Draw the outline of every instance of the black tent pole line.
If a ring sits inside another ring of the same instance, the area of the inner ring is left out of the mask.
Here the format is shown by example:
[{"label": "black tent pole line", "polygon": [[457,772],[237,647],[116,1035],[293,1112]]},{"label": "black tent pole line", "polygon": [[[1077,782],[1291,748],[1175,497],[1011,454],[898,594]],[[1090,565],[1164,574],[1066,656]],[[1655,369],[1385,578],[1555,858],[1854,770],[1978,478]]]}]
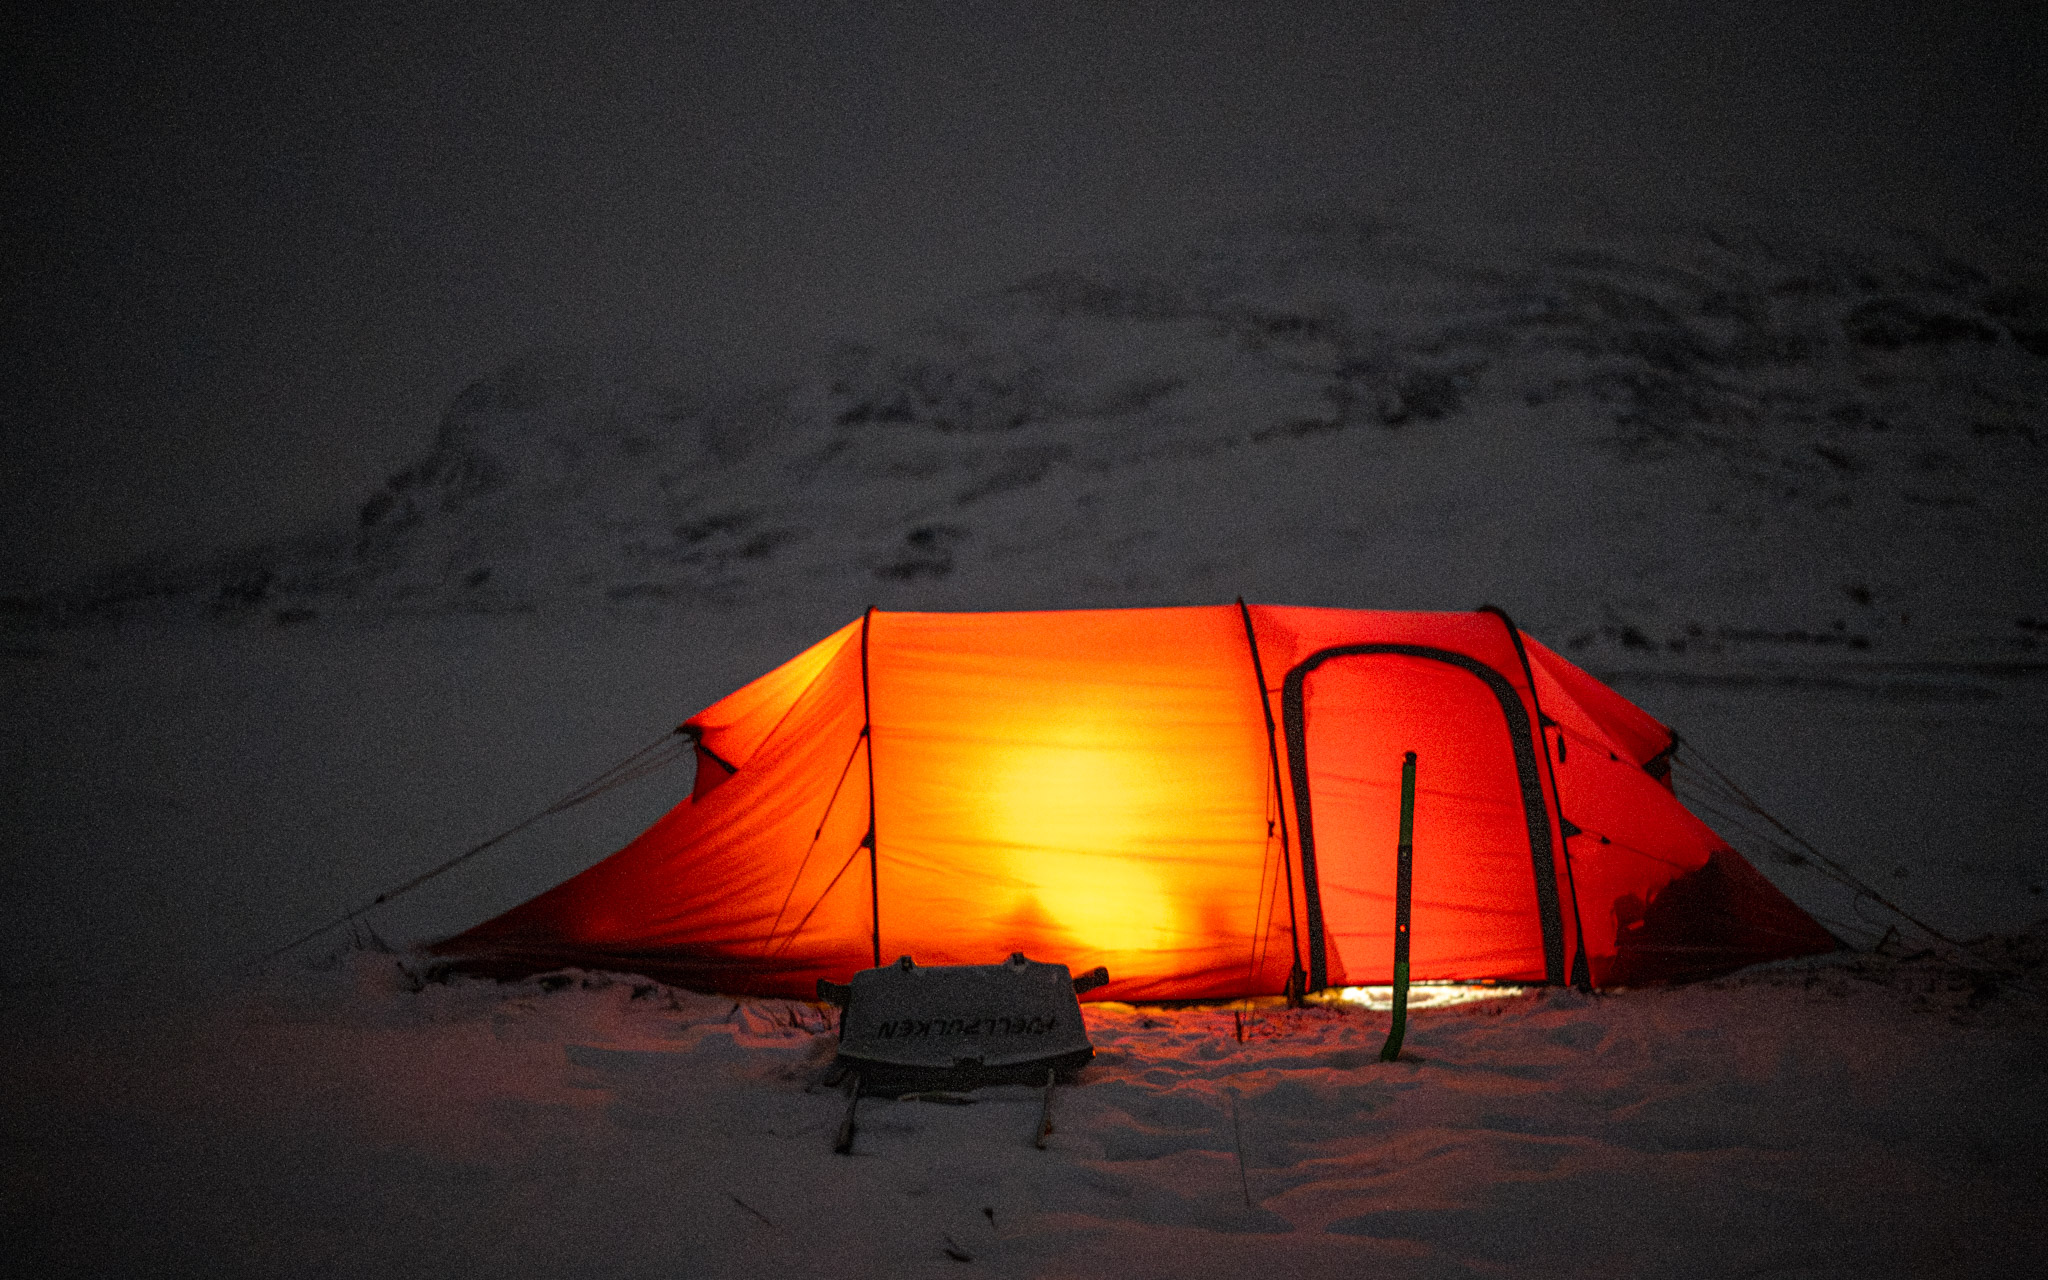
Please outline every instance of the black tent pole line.
[{"label": "black tent pole line", "polygon": [[253,965],[266,963],[325,933],[356,920],[388,902],[423,885],[541,821],[593,799],[615,787],[651,774],[681,758],[681,752],[653,761],[646,759],[679,735],[689,739],[695,745],[694,731],[686,724],[667,733],[539,811],[431,869],[377,895],[373,899],[248,962]]},{"label": "black tent pole line", "polygon": [[1283,872],[1288,901],[1293,965],[1288,978],[1287,994],[1290,1004],[1300,1004],[1304,973],[1300,953],[1300,931],[1296,916],[1292,861],[1277,747],[1276,728],[1270,705],[1270,694],[1264,678],[1262,662],[1252,618],[1244,597],[1240,595],[1236,601],[1244,625],[1268,741],[1274,802],[1281,844]]},{"label": "black tent pole line", "polygon": [[[1563,727],[1543,713],[1531,663],[1519,628],[1502,607],[1484,603],[1477,611],[1495,615],[1505,626],[1529,686],[1530,703],[1536,719],[1535,745],[1540,747],[1544,768],[1549,778],[1552,801],[1558,823],[1560,849],[1565,867],[1573,918],[1574,950],[1568,984],[1588,993],[1593,989],[1576,886],[1575,870],[1569,840],[1576,830],[1565,814],[1555,766],[1564,754]],[[1557,729],[1557,754],[1553,757],[1548,728]]]},{"label": "black tent pole line", "polygon": [[860,649],[863,707],[863,738],[867,745],[868,811],[869,821],[864,841],[869,860],[871,899],[871,938],[873,966],[878,969],[882,966],[879,926],[878,846],[875,779],[875,740],[872,725],[872,709],[869,674],[869,632],[876,609],[872,604],[863,615],[860,642]]}]

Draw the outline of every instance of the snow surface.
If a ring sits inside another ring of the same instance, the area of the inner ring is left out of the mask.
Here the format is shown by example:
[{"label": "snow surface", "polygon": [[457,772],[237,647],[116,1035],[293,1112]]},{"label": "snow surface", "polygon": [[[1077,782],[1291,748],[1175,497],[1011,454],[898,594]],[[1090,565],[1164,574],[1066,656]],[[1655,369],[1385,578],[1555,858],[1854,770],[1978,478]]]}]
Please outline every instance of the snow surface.
[{"label": "snow surface", "polygon": [[2040,1146],[2047,1075],[2037,997],[1975,997],[1948,967],[1876,959],[1776,970],[1701,986],[1594,998],[1552,992],[1415,1015],[1402,1061],[1377,1062],[1386,1017],[1354,1008],[1252,1009],[1240,1043],[1233,1010],[1088,1008],[1099,1057],[1076,1086],[1057,1091],[1048,1149],[1030,1144],[1040,1100],[1031,1089],[986,1089],[971,1106],[864,1100],[850,1157],[830,1152],[845,1100],[814,1083],[835,1042],[814,1006],[730,1001],[597,976],[507,988],[467,981],[415,990],[391,958],[361,957],[196,1013],[95,1012],[60,1030],[28,1029],[0,1072],[16,1110],[8,1122],[9,1253],[35,1261],[18,1275],[950,1275],[964,1260],[997,1275],[1830,1276],[2033,1275],[2048,1222]]},{"label": "snow surface", "polygon": [[[708,390],[641,384],[600,352],[533,352],[460,396],[429,455],[365,499],[358,523],[200,565],[156,565],[5,604],[0,1000],[9,1034],[0,1111],[0,1254],[20,1274],[920,1274],[983,1266],[1002,1274],[2025,1275],[2048,1249],[2043,949],[2048,857],[2036,799],[2048,738],[2047,274],[2037,253],[1992,238],[1811,243],[1715,227],[1417,230],[1334,215],[1225,232],[1179,253],[1054,271],[873,342],[799,384]],[[1832,858],[1967,949],[1940,944],[1767,844],[1743,843],[1762,871],[1864,951],[1686,988],[1579,997],[1554,992],[1417,1012],[1403,1062],[1378,1064],[1385,1014],[1346,1007],[1234,1011],[1089,1008],[1101,1060],[1061,1095],[1050,1149],[1029,1146],[1035,1097],[997,1089],[972,1106],[870,1101],[852,1159],[828,1151],[843,1101],[816,1086],[831,1042],[816,1008],[721,1000],[598,975],[516,986],[420,984],[400,945],[474,923],[600,857],[688,792],[687,770],[651,778],[527,833],[364,920],[267,966],[261,953],[517,821],[873,603],[889,609],[1215,603],[1239,596],[1282,603],[1459,608],[1489,601],[1669,722]]]}]

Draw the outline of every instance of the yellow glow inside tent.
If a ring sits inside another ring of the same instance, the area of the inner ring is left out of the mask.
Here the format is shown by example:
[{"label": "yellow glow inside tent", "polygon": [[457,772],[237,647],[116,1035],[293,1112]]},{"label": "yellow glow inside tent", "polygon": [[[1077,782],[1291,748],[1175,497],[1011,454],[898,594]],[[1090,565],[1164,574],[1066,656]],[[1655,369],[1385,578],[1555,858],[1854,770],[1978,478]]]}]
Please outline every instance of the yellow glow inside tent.
[{"label": "yellow glow inside tent", "polygon": [[1127,753],[1061,747],[1012,749],[992,762],[992,784],[986,809],[985,837],[1010,851],[1003,858],[1010,880],[1019,887],[1013,909],[1050,919],[1082,946],[1110,953],[1146,952],[1169,947],[1180,928],[1180,909],[1156,862],[1133,858],[1150,826],[1143,810],[1158,808],[1171,797],[1158,794],[1165,779],[1138,769]]}]

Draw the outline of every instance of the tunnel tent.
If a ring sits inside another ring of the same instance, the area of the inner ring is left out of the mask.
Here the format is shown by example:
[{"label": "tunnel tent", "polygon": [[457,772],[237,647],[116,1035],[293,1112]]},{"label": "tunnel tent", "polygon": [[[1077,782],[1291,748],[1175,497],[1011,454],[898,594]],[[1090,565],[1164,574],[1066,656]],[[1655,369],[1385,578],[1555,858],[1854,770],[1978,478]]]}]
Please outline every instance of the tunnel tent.
[{"label": "tunnel tent", "polygon": [[1693,977],[1835,948],[1835,940],[1675,798],[1668,778],[1673,732],[1491,609],[1460,614],[1242,605],[1006,613],[870,612],[685,722],[699,759],[693,793],[624,848],[540,895],[433,948],[456,968],[508,977],[570,966],[614,970],[731,994],[810,998],[817,984],[908,953],[920,964],[989,963],[1015,952],[1112,974],[1097,1000],[1222,999],[1391,981],[1398,795],[1403,754],[1416,752],[1411,975],[1417,980],[1616,986]]}]

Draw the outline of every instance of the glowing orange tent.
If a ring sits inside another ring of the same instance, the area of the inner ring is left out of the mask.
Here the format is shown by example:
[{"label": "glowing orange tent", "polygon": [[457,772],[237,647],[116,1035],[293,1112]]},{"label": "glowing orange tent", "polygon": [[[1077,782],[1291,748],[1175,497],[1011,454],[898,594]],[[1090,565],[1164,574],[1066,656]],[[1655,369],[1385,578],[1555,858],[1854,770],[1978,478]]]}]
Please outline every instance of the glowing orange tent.
[{"label": "glowing orange tent", "polygon": [[505,974],[568,966],[617,969],[724,992],[811,997],[816,983],[908,953],[924,964],[993,962],[1015,951],[1113,975],[1096,999],[1220,998],[1391,982],[1399,778],[1404,751],[1417,752],[1411,971],[1415,979],[1614,985],[1687,977],[1835,947],[1834,939],[1676,801],[1668,786],[1670,730],[1490,610],[1459,614],[1242,606],[994,614],[870,613],[685,722],[699,749],[695,793],[623,849],[549,891],[436,947],[462,968]]}]

